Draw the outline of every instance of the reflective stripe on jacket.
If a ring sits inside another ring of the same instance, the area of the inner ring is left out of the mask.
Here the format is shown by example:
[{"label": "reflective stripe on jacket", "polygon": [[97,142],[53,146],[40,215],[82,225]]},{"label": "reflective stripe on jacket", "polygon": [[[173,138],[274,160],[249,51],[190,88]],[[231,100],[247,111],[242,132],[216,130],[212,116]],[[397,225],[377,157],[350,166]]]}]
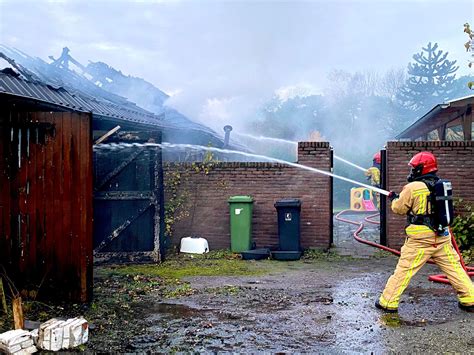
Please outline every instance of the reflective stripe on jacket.
[{"label": "reflective stripe on jacket", "polygon": [[[405,185],[398,199],[393,200],[391,206],[393,212],[397,214],[404,215],[410,214],[417,215],[425,215],[431,213],[431,208],[429,201],[430,192],[426,184],[420,181],[415,181]],[[407,235],[410,237],[430,237],[435,235],[435,232],[427,226],[410,224],[405,230]]]}]

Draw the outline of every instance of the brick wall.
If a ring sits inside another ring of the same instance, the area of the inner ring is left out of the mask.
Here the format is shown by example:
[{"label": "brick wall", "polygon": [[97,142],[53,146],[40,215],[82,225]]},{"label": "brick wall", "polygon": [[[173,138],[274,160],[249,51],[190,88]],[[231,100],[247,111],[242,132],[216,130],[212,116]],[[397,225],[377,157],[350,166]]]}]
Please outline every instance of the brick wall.
[{"label": "brick wall", "polygon": [[[187,192],[187,210],[190,215],[175,224],[173,242],[178,244],[181,237],[195,235],[207,238],[211,249],[230,248],[229,214],[228,197],[235,195],[250,195],[254,198],[253,227],[253,238],[258,247],[278,245],[277,218],[274,202],[282,198],[297,198],[302,200],[301,221],[302,247],[328,248],[330,244],[330,219],[332,215],[330,208],[330,177],[281,164],[270,163],[234,162],[220,162],[211,167],[207,173],[194,171],[191,164],[173,164],[165,167],[165,173],[171,171],[181,171],[181,181],[179,190]],[[328,142],[300,142],[298,148],[299,163],[324,170],[330,171],[330,148]]]},{"label": "brick wall", "polygon": [[[474,141],[468,141],[458,142],[438,141],[436,142],[387,142],[387,189],[400,192],[403,186],[407,183],[406,178],[409,172],[408,162],[413,155],[421,151],[430,151],[437,157],[439,167],[438,176],[451,180],[453,184],[453,193],[455,197],[462,198],[467,201],[474,202]],[[391,210],[388,206],[387,227],[387,237],[388,245],[392,247],[400,247],[404,241],[404,228],[406,221],[406,217],[397,215],[391,212]]]}]

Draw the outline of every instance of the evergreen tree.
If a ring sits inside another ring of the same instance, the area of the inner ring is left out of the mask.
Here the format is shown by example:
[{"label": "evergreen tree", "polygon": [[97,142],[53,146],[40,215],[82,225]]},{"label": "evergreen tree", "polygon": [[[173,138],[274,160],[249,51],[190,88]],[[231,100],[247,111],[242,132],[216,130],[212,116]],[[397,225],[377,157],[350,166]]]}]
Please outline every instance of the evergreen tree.
[{"label": "evergreen tree", "polygon": [[455,65],[457,61],[451,61],[447,59],[448,53],[438,49],[438,45],[436,42],[433,46],[431,42],[425,47],[423,47],[421,52],[413,55],[414,63],[409,63],[408,68],[408,73],[409,77],[404,88],[401,90],[399,98],[404,106],[419,113],[423,113],[427,111],[437,104],[441,103],[450,98],[452,93],[455,74],[459,67]]}]

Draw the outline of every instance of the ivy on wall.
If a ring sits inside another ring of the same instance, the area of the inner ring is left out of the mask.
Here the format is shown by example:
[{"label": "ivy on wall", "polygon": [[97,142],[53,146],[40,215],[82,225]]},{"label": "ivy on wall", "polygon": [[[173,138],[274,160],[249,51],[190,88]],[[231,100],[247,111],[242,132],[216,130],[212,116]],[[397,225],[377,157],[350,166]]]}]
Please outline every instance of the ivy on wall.
[{"label": "ivy on wall", "polygon": [[[165,204],[165,237],[172,238],[174,234],[174,225],[178,222],[187,218],[191,217],[191,226],[194,220],[195,204],[191,202],[197,200],[198,188],[197,184],[193,184],[193,191],[190,191],[190,184],[188,184],[189,174],[191,173],[208,175],[218,162],[217,158],[212,152],[208,151],[204,154],[202,162],[194,162],[189,165],[185,164],[179,165],[168,163],[164,163],[164,187],[166,199]],[[220,188],[227,188],[226,181],[220,181],[215,185]]]}]

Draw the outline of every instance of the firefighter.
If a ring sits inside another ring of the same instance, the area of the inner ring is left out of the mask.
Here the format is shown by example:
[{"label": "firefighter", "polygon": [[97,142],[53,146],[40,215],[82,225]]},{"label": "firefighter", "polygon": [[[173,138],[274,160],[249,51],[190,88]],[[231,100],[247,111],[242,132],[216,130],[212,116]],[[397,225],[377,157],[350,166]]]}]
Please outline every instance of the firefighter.
[{"label": "firefighter", "polygon": [[[365,172],[365,176],[366,174],[368,180],[370,180],[372,186],[379,187],[380,187],[380,174],[381,156],[380,152],[377,152],[373,157],[373,162],[372,167],[371,167]],[[380,197],[379,193],[373,192],[373,199],[375,200],[377,208],[380,209]]]},{"label": "firefighter", "polygon": [[431,152],[422,152],[415,155],[410,161],[411,171],[407,179],[409,183],[405,185],[400,195],[391,191],[388,197],[391,202],[392,211],[397,214],[408,216],[408,224],[405,230],[407,237],[401,251],[400,258],[393,274],[389,279],[380,297],[374,305],[378,308],[390,312],[397,312],[400,298],[412,278],[429,259],[433,260],[446,275],[451,284],[457,293],[460,308],[469,312],[474,312],[474,287],[472,281],[461,265],[459,257],[452,245],[450,231],[446,226],[441,232],[435,232],[432,221],[433,215],[431,209],[429,184],[434,183],[440,179],[436,176],[437,168],[437,160]]}]

